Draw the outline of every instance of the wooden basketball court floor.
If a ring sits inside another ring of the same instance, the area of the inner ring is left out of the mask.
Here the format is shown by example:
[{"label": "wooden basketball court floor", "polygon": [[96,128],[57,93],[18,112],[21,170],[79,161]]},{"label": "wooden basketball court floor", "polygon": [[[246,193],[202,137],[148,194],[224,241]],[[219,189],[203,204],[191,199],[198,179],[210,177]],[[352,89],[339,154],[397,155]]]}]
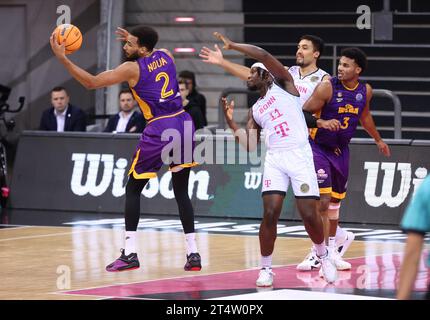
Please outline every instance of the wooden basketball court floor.
[{"label": "wooden basketball court floor", "polygon": [[[255,288],[259,262],[259,248],[258,235],[246,235],[198,232],[197,240],[203,266],[201,272],[186,272],[182,269],[185,262],[185,250],[183,234],[179,231],[146,229],[138,231],[138,253],[141,269],[118,273],[107,273],[104,267],[119,256],[119,249],[123,244],[123,229],[79,226],[22,226],[4,225],[0,230],[0,258],[2,269],[0,277],[0,299],[86,300],[103,299],[259,299],[365,299],[394,298],[404,246],[401,242],[355,240],[344,257],[352,264],[352,270],[339,272],[339,280],[331,286],[318,276],[318,271],[298,272],[295,268],[308,252],[311,242],[304,237],[278,237],[273,258],[275,277],[273,288]],[[422,260],[414,294],[423,297],[430,275]]]}]

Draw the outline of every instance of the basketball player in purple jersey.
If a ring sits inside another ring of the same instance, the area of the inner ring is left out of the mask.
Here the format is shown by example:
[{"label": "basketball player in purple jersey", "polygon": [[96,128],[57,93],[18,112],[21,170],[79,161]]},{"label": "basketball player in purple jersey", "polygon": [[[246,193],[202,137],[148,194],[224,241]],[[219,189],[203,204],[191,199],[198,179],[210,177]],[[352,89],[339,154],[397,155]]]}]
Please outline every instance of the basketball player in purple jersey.
[{"label": "basketball player in purple jersey", "polygon": [[[321,82],[308,100],[304,103],[303,109],[316,115],[317,118],[326,119],[337,119],[341,122],[340,131],[331,131],[320,128],[313,129],[310,136],[311,146],[313,151],[315,168],[318,178],[320,197],[320,212],[327,212],[330,222],[329,237],[328,241],[333,261],[345,264],[338,256],[342,256],[345,251],[343,247],[339,252],[335,248],[336,232],[338,228],[340,201],[345,198],[349,168],[349,143],[355,132],[359,122],[374,140],[380,152],[386,156],[390,156],[390,150],[388,146],[382,139],[376,128],[369,108],[372,95],[372,89],[370,85],[365,83],[359,79],[360,74],[364,71],[367,65],[367,58],[364,52],[358,48],[346,48],[342,50],[338,68],[338,76]],[[344,269],[339,265],[337,270],[348,269],[345,265]]]},{"label": "basketball player in purple jersey", "polygon": [[[173,57],[168,50],[154,48],[158,40],[158,33],[153,29],[146,26],[137,26],[129,32],[119,27],[117,32],[119,39],[126,42],[123,48],[128,60],[113,70],[103,72],[95,76],[90,74],[73,63],[65,55],[64,44],[60,45],[53,39],[57,38],[52,34],[50,41],[53,52],[73,77],[88,89],[96,89],[124,82],[128,83],[139,106],[147,122],[147,126],[142,134],[138,145],[134,154],[126,187],[125,214],[125,248],[121,250],[121,256],[106,267],[107,272],[115,272],[136,269],[140,267],[136,246],[136,233],[140,215],[140,197],[143,189],[150,179],[156,177],[159,170],[163,164],[161,154],[167,144],[174,145],[173,160],[169,163],[172,174],[172,184],[186,240],[187,252],[187,261],[184,267],[186,271],[199,271],[201,267],[201,259],[196,247],[194,224],[194,211],[188,195],[188,187],[190,168],[197,164],[193,161],[194,142],[190,141],[188,151],[185,133],[189,134],[189,140],[194,134],[194,127],[191,117],[183,109],[176,76],[176,70]],[[176,146],[174,141],[162,141],[161,136],[166,129],[174,129],[181,134],[181,140]]]}]

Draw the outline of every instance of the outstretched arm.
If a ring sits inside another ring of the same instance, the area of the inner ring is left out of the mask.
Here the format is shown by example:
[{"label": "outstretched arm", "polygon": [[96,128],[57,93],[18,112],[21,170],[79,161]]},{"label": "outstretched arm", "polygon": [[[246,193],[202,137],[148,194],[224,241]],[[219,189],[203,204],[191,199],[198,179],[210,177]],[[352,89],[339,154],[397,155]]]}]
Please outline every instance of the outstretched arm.
[{"label": "outstretched arm", "polygon": [[133,62],[126,62],[114,69],[103,72],[97,75],[93,75],[76,65],[65,56],[65,45],[64,43],[60,45],[56,40],[56,35],[54,32],[51,36],[50,41],[51,47],[55,55],[58,59],[65,67],[71,75],[87,89],[95,89],[123,82],[128,82],[132,86],[136,85],[133,82],[137,81],[139,74],[138,66]]},{"label": "outstretched arm", "polygon": [[258,143],[260,139],[261,127],[257,124],[253,118],[252,113],[252,107],[248,113],[248,119],[246,129],[240,128],[237,123],[233,120],[234,106],[234,101],[228,102],[224,96],[222,99],[223,109],[227,124],[232,130],[236,140],[240,144],[248,151],[246,152],[252,152],[256,150]]},{"label": "outstretched arm", "polygon": [[383,141],[376,127],[372,116],[370,112],[370,101],[372,97],[373,93],[371,86],[366,83],[367,93],[366,105],[361,115],[360,120],[362,126],[375,141],[380,152],[384,154],[385,156],[389,157],[391,153],[390,154],[390,149],[388,145]]},{"label": "outstretched arm", "polygon": [[283,66],[281,62],[265,50],[259,47],[252,45],[240,43],[236,43],[232,41],[223,35],[215,31],[214,35],[220,40],[224,42],[224,49],[231,50],[235,50],[244,54],[259,61],[264,64],[269,71],[276,79],[285,81],[286,89],[289,93],[299,96],[299,93],[294,85],[294,81],[288,70]]},{"label": "outstretched arm", "polygon": [[405,252],[400,272],[400,277],[398,287],[397,298],[402,300],[409,299],[414,286],[418,270],[424,239],[423,235],[417,233],[409,232],[407,238]]},{"label": "outstretched arm", "polygon": [[216,65],[222,67],[226,71],[242,80],[246,81],[250,73],[250,68],[232,62],[224,58],[222,52],[219,47],[215,43],[214,50],[209,49],[211,48],[203,47],[199,55],[202,59],[203,57],[203,62]]}]

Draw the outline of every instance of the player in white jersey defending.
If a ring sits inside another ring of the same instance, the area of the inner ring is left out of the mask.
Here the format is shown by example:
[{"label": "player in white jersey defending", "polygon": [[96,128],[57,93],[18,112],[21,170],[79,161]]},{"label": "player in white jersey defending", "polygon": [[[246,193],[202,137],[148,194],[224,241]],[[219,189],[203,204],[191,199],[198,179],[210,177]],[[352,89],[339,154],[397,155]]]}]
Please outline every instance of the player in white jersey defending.
[{"label": "player in white jersey defending", "polygon": [[[261,269],[256,282],[257,286],[271,286],[273,282],[272,261],[272,255],[277,234],[277,224],[282,208],[283,203],[290,181],[295,195],[297,206],[307,231],[317,251],[317,256],[321,263],[323,274],[327,282],[331,283],[335,281],[337,277],[336,267],[329,257],[324,238],[323,225],[316,208],[319,192],[314,167],[312,151],[308,139],[309,134],[300,102],[300,96],[295,86],[291,74],[283,67],[281,63],[265,50],[252,45],[235,43],[218,33],[214,33],[216,37],[224,42],[224,48],[238,51],[260,61],[251,67],[248,77],[247,85],[249,89],[260,93],[260,98],[249,111],[246,131],[241,130],[233,119],[234,103],[223,99],[225,117],[228,125],[233,131],[238,142],[251,152],[256,149],[261,129],[265,130],[267,151],[265,160],[262,191],[264,214],[259,233],[261,256]],[[340,123],[335,120],[324,121],[320,119],[317,126],[333,130],[339,130]]]},{"label": "player in white jersey defending", "polygon": [[[304,35],[299,40],[296,53],[296,66],[285,67],[293,77],[295,86],[300,94],[300,104],[302,107],[312,94],[317,85],[322,81],[330,79],[330,75],[326,72],[318,67],[318,61],[324,50],[324,41],[320,38],[314,35]],[[241,79],[246,81],[250,72],[250,68],[232,62],[224,58],[221,50],[216,44],[213,50],[203,46],[200,55],[204,62],[220,66],[226,71]],[[347,270],[351,268],[350,264],[342,259],[342,257],[354,239],[354,234],[345,230],[338,226],[336,234],[336,245],[338,248],[338,253],[334,252],[333,257],[338,270]],[[310,252],[302,262],[298,264],[297,269],[303,271],[309,271],[320,268],[320,261],[316,256],[315,249],[313,246]],[[331,209],[324,204],[318,206],[318,210],[323,220],[325,239],[328,239],[330,223],[329,213]],[[323,180],[318,180],[320,184]]]}]

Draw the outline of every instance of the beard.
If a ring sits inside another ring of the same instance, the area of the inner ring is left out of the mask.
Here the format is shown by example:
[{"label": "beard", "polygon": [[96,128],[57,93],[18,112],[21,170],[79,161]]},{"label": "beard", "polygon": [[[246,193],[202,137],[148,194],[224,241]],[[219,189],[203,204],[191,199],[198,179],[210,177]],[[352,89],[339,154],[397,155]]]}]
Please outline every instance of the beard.
[{"label": "beard", "polygon": [[296,62],[296,66],[297,65],[301,67],[306,67],[310,65],[310,63],[305,63],[305,60],[304,59],[298,60],[297,58]]},{"label": "beard", "polygon": [[256,85],[252,85],[248,83],[247,82],[247,86],[248,90],[253,91],[257,91],[258,89]]},{"label": "beard", "polygon": [[136,61],[139,57],[138,53],[136,52],[133,53],[129,55],[128,56],[125,52],[125,60],[128,61]]}]

